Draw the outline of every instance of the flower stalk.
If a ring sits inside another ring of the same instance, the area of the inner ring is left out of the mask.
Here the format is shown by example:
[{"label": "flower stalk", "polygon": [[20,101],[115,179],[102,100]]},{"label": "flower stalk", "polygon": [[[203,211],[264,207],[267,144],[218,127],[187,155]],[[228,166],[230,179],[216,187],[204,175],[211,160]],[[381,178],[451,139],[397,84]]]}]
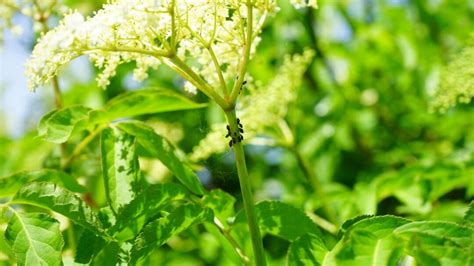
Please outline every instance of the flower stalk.
[{"label": "flower stalk", "polygon": [[[255,260],[257,266],[264,266],[266,264],[262,240],[255,211],[253,195],[249,176],[247,170],[244,151],[242,142],[237,142],[232,146],[234,153],[236,166],[237,168],[245,212],[247,216],[248,225],[252,242]],[[239,132],[239,128],[235,111],[235,109],[226,112],[225,113],[231,132]]]}]

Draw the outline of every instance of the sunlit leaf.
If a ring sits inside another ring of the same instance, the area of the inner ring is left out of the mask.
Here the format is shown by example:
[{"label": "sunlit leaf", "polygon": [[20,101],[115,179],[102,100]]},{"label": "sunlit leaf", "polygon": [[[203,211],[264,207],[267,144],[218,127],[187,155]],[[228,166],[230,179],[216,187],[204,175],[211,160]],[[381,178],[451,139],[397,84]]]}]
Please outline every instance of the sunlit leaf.
[{"label": "sunlit leaf", "polygon": [[221,221],[226,221],[230,217],[234,215],[234,206],[236,199],[229,194],[219,189],[213,189],[203,197],[203,202],[206,207],[212,209],[217,218]]},{"label": "sunlit leaf", "polygon": [[63,143],[68,140],[75,129],[81,123],[86,123],[89,116],[89,113],[92,109],[82,106],[73,106],[58,110],[54,110],[44,116],[41,120],[38,126],[38,136],[49,142],[58,143]]},{"label": "sunlit leaf", "polygon": [[173,145],[164,138],[157,134],[149,127],[142,123],[136,122],[125,122],[117,125],[117,127],[129,134],[135,136],[139,144],[145,149],[154,157],[158,158],[176,177],[180,182],[193,192],[200,195],[204,193],[204,189],[196,175],[178,156]]},{"label": "sunlit leaf", "polygon": [[54,110],[46,114],[41,120],[38,126],[38,135],[48,142],[59,143],[64,143],[69,139],[74,131],[79,128],[92,127],[99,124],[106,124],[120,118],[125,118],[148,114],[203,108],[207,104],[198,104],[175,92],[165,89],[149,88],[122,94],[108,102],[103,110],[94,110],[90,108],[82,106],[72,106],[57,110]]},{"label": "sunlit leaf", "polygon": [[336,265],[334,261],[330,259],[328,255],[329,251],[324,242],[319,236],[309,233],[305,234],[298,238],[290,245],[288,253],[288,265],[291,266],[295,265],[296,266],[304,265],[311,266],[326,265],[324,266]]},{"label": "sunlit leaf", "polygon": [[113,211],[116,212],[123,206],[131,201],[139,190],[141,174],[139,167],[138,158],[135,153],[135,138],[132,136],[122,132],[108,128],[102,132],[101,141],[101,146],[102,168],[105,185],[106,195],[110,205]]},{"label": "sunlit leaf", "polygon": [[474,230],[471,228],[463,227],[453,223],[430,221],[422,221],[407,224],[398,228],[394,231],[395,235],[406,243],[406,251],[418,261],[422,265],[472,265],[474,262]]},{"label": "sunlit leaf", "polygon": [[376,190],[375,185],[371,184],[361,183],[357,183],[354,189],[355,191],[355,197],[356,205],[360,211],[360,213],[371,215],[375,214],[377,210],[377,203]]},{"label": "sunlit leaf", "polygon": [[392,233],[394,229],[405,224],[410,223],[410,221],[406,219],[399,217],[388,215],[384,216],[361,216],[347,222],[342,226],[344,234],[352,230],[364,230],[369,231],[374,234],[378,237],[384,237]]},{"label": "sunlit leaf", "polygon": [[59,222],[46,214],[40,213],[19,213],[15,211],[9,223],[5,234],[5,238],[11,247],[15,255],[18,264],[23,265],[42,265],[46,266],[53,265],[62,265],[61,254],[64,242],[59,227]]},{"label": "sunlit leaf", "polygon": [[469,208],[464,217],[464,222],[474,227],[474,200],[469,206]]},{"label": "sunlit leaf", "polygon": [[395,265],[400,257],[403,246],[398,240],[394,238],[392,232],[398,227],[411,222],[408,220],[393,216],[361,216],[343,225],[343,236],[337,250],[335,250],[338,265]]},{"label": "sunlit leaf", "polygon": [[146,258],[153,250],[158,248],[169,240],[173,236],[185,230],[191,226],[212,219],[212,212],[208,209],[204,209],[198,205],[189,204],[181,206],[166,216],[158,219],[146,225],[135,240],[131,253],[131,259],[130,263],[134,265],[139,261]]},{"label": "sunlit leaf", "polygon": [[49,169],[44,169],[44,170],[29,172],[20,172],[6,177],[0,178],[0,197],[5,197],[14,195],[23,185],[33,182],[49,182],[57,184],[64,187],[69,190],[73,192],[83,193],[87,190],[77,182],[74,178],[67,174],[63,172],[55,170]]},{"label": "sunlit leaf", "polygon": [[27,185],[19,190],[12,200],[12,204],[26,204],[41,207],[61,214],[67,217],[76,223],[89,229],[99,234],[102,233],[101,227],[102,226],[97,216],[87,204],[80,198],[73,193],[52,183],[38,182]]},{"label": "sunlit leaf", "polygon": [[188,194],[185,188],[173,183],[166,183],[149,186],[144,192],[140,194],[127,205],[122,208],[118,215],[116,224],[110,229],[110,233],[115,235],[116,238],[123,240],[127,240],[136,236],[140,231],[145,223],[151,218],[158,214],[163,206],[171,202],[184,199]]},{"label": "sunlit leaf", "polygon": [[108,102],[104,110],[96,111],[91,114],[91,121],[95,123],[102,122],[100,123],[107,122],[120,118],[132,117],[141,115],[192,109],[201,108],[206,106],[206,104],[198,104],[179,94],[171,90],[154,88],[148,88],[124,93],[114,98]]}]

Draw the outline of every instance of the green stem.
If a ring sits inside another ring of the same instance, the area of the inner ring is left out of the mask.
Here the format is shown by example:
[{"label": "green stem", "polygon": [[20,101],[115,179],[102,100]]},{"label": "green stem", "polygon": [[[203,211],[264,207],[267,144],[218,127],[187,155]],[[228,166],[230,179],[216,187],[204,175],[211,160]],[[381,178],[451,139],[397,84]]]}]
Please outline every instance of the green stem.
[{"label": "green stem", "polygon": [[[255,260],[257,266],[265,266],[266,264],[262,240],[255,211],[253,196],[250,180],[247,170],[243,146],[241,142],[233,144],[236,165],[238,173],[242,196],[243,197],[244,209],[247,216],[249,229],[252,242]],[[239,132],[235,110],[233,109],[225,112],[226,117],[230,127],[231,132]]]},{"label": "green stem", "polygon": [[242,65],[241,63],[239,71],[239,76],[233,87],[230,98],[231,98],[231,102],[235,102],[239,94],[240,89],[242,86],[244,80],[247,67],[249,60],[252,42],[253,34],[253,5],[252,1],[247,0],[246,4],[247,6],[247,20],[246,35],[245,46]]},{"label": "green stem", "polygon": [[240,258],[241,259],[243,264],[245,265],[249,265],[249,261],[248,257],[244,254],[242,249],[235,239],[231,236],[228,230],[224,228],[221,221],[216,217],[214,217],[214,226],[216,226],[220,232],[227,240],[234,249],[234,250]]},{"label": "green stem", "polygon": [[52,85],[54,93],[55,101],[55,105],[57,109],[61,109],[63,106],[62,96],[61,93],[58,81],[57,76],[56,76],[52,78]]}]

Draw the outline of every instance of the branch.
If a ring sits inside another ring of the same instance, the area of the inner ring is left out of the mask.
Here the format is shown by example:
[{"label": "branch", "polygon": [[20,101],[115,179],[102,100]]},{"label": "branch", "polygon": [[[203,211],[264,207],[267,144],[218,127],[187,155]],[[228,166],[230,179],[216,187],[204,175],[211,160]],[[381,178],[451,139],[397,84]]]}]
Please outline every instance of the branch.
[{"label": "branch", "polygon": [[224,109],[228,109],[229,108],[228,104],[221,96],[216,93],[212,87],[197,74],[187,65],[180,59],[176,56],[172,56],[174,57],[169,58],[169,61],[173,63],[175,66],[179,68],[184,72],[191,78],[191,82],[194,80],[198,86],[195,86],[199,89],[209,97],[214,100]]},{"label": "branch", "polygon": [[245,77],[247,66],[249,60],[251,47],[253,38],[253,5],[250,0],[247,0],[247,26],[245,47],[243,59],[242,64],[241,62],[238,78],[233,87],[230,98],[231,102],[234,104],[238,96]]},{"label": "branch", "polygon": [[242,260],[245,265],[249,265],[250,262],[248,257],[244,254],[242,249],[238,243],[236,241],[230,234],[228,230],[226,230],[222,224],[222,222],[216,217],[214,217],[214,223],[213,223],[219,230],[222,234],[234,248],[234,249],[238,255]]}]

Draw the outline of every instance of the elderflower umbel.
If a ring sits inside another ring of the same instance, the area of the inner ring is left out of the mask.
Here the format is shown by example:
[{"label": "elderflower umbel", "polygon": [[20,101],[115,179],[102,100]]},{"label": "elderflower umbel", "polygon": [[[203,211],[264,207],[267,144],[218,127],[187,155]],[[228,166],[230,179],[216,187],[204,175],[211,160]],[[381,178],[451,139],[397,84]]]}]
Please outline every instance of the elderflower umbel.
[{"label": "elderflower umbel", "polygon": [[[183,1],[153,0],[117,0],[105,5],[91,17],[84,19],[80,13],[71,12],[65,16],[58,26],[43,36],[35,48],[27,65],[27,74],[29,78],[29,87],[32,91],[52,78],[58,71],[61,66],[79,56],[88,55],[97,67],[102,68],[102,73],[96,78],[102,87],[108,86],[110,77],[114,76],[116,67],[121,64],[136,60],[137,66],[133,76],[140,81],[147,77],[147,70],[164,63],[176,69],[176,59],[189,62],[192,68],[212,86],[218,86],[219,79],[210,49],[219,61],[219,68],[226,66],[224,77],[228,78],[236,74],[246,40],[242,34],[246,21],[240,10],[245,6],[246,1],[203,0]],[[253,10],[253,22],[256,29],[260,29],[265,14],[275,10],[275,2],[270,1],[257,1]],[[259,41],[255,35],[252,52]],[[174,61],[170,59],[177,56]]]},{"label": "elderflower umbel", "polygon": [[[91,17],[85,18],[78,12],[69,12],[58,26],[43,36],[35,47],[31,57],[27,63],[28,85],[31,91],[44,84],[56,75],[61,66],[79,56],[88,55],[93,62],[103,72],[96,78],[101,87],[107,86],[111,77],[115,75],[117,66],[126,62],[135,61],[137,66],[134,72],[134,78],[138,80],[146,79],[148,68],[156,68],[161,64],[166,64],[185,78],[195,87],[200,88],[205,83],[212,88],[228,86],[224,80],[232,80],[238,72],[246,46],[247,12],[247,0],[114,0],[105,5]],[[252,0],[252,28],[250,56],[252,56],[259,39],[259,34],[267,16],[277,11],[275,0]],[[294,1],[298,6],[306,6],[316,2]],[[188,89],[192,92],[192,87],[188,85]]]},{"label": "elderflower umbel", "polygon": [[474,38],[471,42],[471,46],[466,48],[451,62],[449,64],[443,72],[441,76],[440,85],[438,89],[435,93],[435,98],[432,106],[441,110],[445,110],[450,107],[456,105],[458,102],[463,103],[469,103],[474,96]]}]

